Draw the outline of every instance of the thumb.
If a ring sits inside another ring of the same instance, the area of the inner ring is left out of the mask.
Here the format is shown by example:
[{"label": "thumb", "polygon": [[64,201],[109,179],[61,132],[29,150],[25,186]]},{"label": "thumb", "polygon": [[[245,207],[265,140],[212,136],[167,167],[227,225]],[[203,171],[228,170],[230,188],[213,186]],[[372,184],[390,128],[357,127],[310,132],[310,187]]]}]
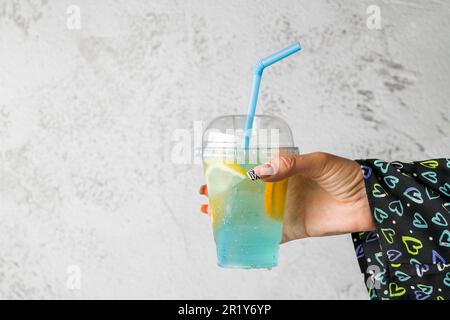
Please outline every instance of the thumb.
[{"label": "thumb", "polygon": [[317,152],[301,155],[291,155],[278,157],[265,164],[257,166],[247,173],[250,179],[254,180],[261,179],[267,182],[273,182],[281,180],[297,174],[301,174],[309,177],[313,179],[319,178],[325,171],[325,167],[327,160],[331,155],[321,152]]}]

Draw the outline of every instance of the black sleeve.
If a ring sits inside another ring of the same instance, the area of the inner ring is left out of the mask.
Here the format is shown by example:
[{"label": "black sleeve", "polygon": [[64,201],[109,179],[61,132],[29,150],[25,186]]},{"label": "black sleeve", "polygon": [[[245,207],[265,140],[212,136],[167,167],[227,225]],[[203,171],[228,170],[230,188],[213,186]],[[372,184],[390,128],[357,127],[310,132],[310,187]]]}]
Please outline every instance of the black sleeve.
[{"label": "black sleeve", "polygon": [[365,277],[370,299],[405,299],[422,300],[429,299],[446,300],[450,298],[450,159],[437,159],[420,161],[409,163],[397,162],[386,162],[376,159],[356,160],[361,166],[370,207],[376,227],[375,231],[369,232],[353,233],[352,238],[360,268]]}]

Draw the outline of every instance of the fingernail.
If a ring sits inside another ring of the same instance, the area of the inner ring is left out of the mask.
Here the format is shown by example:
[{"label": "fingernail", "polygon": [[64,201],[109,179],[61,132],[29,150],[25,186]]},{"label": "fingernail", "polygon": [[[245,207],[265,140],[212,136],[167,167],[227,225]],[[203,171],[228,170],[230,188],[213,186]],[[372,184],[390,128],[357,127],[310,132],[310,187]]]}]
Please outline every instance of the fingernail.
[{"label": "fingernail", "polygon": [[246,172],[248,173],[246,173],[249,179],[251,179],[253,181],[260,179],[260,177],[256,174],[254,170],[253,169],[248,171]]},{"label": "fingernail", "polygon": [[200,211],[204,214],[208,214],[208,205],[206,204],[204,204],[200,206]]},{"label": "fingernail", "polygon": [[260,165],[256,167],[253,169],[256,174],[260,177],[265,176],[269,176],[274,174],[274,169],[270,163],[265,163],[267,164]]},{"label": "fingernail", "polygon": [[202,195],[207,195],[207,189],[206,185],[202,185],[200,188],[199,193]]}]

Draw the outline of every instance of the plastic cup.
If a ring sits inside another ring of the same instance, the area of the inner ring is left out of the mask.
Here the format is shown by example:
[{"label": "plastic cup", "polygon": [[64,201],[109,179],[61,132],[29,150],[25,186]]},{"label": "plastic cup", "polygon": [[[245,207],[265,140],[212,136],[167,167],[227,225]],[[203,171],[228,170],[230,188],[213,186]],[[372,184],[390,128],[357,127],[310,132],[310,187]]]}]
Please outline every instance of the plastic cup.
[{"label": "plastic cup", "polygon": [[297,154],[298,150],[294,145],[291,131],[287,123],[278,117],[270,116],[255,116],[252,133],[251,142],[248,148],[242,147],[242,140],[244,133],[243,126],[247,115],[231,115],[216,118],[207,127],[203,134],[202,155],[208,191],[209,202],[214,238],[216,244],[218,265],[227,268],[272,268],[278,264],[278,257],[279,245],[281,238],[286,194],[288,181],[286,180],[274,183],[266,183],[260,180],[253,181],[247,177],[246,172],[259,164],[265,163],[280,155]]}]

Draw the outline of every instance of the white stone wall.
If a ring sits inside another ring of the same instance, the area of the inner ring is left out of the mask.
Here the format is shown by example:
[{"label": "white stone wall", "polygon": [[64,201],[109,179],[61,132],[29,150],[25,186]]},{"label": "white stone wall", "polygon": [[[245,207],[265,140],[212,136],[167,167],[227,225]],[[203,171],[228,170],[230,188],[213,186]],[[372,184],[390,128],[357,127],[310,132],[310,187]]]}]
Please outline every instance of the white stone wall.
[{"label": "white stone wall", "polygon": [[[268,70],[264,74],[258,113],[278,114],[291,124],[297,145],[302,152],[321,150],[353,158],[378,157],[388,160],[411,160],[450,155],[450,99],[450,3],[446,1],[392,0],[352,1],[284,0],[276,1],[200,0],[172,1],[0,0],[0,298],[223,298],[368,299],[349,236],[304,240],[282,245],[279,267],[271,271],[224,270],[215,266],[215,250],[208,218],[197,213],[203,199],[196,193],[204,180],[200,164],[175,164],[171,156],[174,129],[185,129],[194,142],[193,126],[196,121],[206,121],[225,113],[245,113],[250,89],[252,65],[260,58],[299,40],[305,50]],[[370,30],[366,24],[368,5],[378,5],[381,10],[381,30]],[[73,11],[65,12],[71,4],[81,9],[81,29],[73,29]]]}]

